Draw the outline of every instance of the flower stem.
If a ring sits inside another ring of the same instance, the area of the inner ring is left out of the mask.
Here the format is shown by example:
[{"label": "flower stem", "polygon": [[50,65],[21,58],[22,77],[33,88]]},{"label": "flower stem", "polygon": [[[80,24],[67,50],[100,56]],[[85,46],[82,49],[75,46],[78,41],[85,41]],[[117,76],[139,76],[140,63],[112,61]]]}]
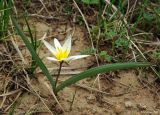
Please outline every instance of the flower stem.
[{"label": "flower stem", "polygon": [[56,88],[60,74],[63,62],[64,61],[61,61],[59,67],[58,73],[56,77],[55,86]]}]

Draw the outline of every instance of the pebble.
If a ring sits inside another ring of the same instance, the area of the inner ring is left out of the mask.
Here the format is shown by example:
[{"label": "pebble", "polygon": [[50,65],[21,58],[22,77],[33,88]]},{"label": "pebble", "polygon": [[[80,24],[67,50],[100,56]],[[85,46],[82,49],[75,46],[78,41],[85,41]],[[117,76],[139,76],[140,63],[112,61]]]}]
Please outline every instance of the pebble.
[{"label": "pebble", "polygon": [[147,108],[147,106],[142,104],[137,104],[137,107],[141,110],[146,110]]},{"label": "pebble", "polygon": [[159,115],[160,113],[159,111],[153,111],[154,115]]},{"label": "pebble", "polygon": [[127,108],[131,108],[135,106],[134,105],[131,101],[126,101],[125,104],[126,109]]},{"label": "pebble", "polygon": [[119,114],[123,112],[124,110],[124,108],[120,105],[116,105],[114,109],[114,112],[117,114]]},{"label": "pebble", "polygon": [[91,94],[88,98],[87,96],[87,102],[90,104],[92,104],[96,102],[96,98],[95,95]]}]

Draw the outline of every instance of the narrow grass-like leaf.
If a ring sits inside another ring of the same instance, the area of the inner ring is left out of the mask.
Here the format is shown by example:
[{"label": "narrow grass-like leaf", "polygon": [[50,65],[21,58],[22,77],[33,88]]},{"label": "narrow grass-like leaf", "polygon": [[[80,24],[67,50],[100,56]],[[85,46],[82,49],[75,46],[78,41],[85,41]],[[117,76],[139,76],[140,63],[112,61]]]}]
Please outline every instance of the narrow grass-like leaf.
[{"label": "narrow grass-like leaf", "polygon": [[77,82],[78,81],[88,77],[90,77],[98,74],[101,73],[113,71],[125,69],[129,69],[141,67],[146,67],[151,65],[150,63],[146,63],[142,62],[143,63],[137,62],[129,62],[127,63],[121,63],[111,64],[103,65],[98,67],[92,68],[81,73],[73,76],[70,78],[64,81],[58,86],[56,90],[57,92],[61,90],[67,86],[68,86]]},{"label": "narrow grass-like leaf", "polygon": [[32,56],[37,63],[40,68],[42,71],[46,76],[50,82],[54,91],[55,91],[55,82],[52,77],[49,73],[48,69],[46,67],[42,61],[36,53],[33,47],[27,38],[22,31],[14,18],[12,18],[12,21],[18,34],[20,35],[23,41],[30,52]]},{"label": "narrow grass-like leaf", "polygon": [[[30,42],[36,53],[38,52],[36,52],[37,50],[37,42],[36,38],[33,37],[31,29],[26,16],[24,16],[24,17],[27,27],[29,34],[30,38]],[[36,61],[34,59],[32,55],[32,62],[30,70],[32,74],[38,66]]]},{"label": "narrow grass-like leaf", "polygon": [[82,0],[82,2],[89,5],[94,4],[99,4],[99,0]]},{"label": "narrow grass-like leaf", "polygon": [[29,24],[26,16],[24,16],[24,17],[27,27],[30,37],[31,43],[33,47],[35,50],[36,52],[37,48],[37,42],[36,38],[34,38]]},{"label": "narrow grass-like leaf", "polygon": [[0,37],[5,37],[6,33],[7,33],[7,29],[9,24],[9,19],[11,12],[13,4],[12,6],[12,0],[0,0]]}]

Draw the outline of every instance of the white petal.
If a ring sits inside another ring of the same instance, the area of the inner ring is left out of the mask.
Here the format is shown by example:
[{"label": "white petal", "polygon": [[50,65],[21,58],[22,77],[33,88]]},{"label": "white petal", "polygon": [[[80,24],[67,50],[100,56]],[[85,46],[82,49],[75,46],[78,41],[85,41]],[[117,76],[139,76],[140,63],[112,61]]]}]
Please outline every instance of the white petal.
[{"label": "white petal", "polygon": [[47,57],[48,60],[54,61],[58,61],[58,60],[52,57]]},{"label": "white petal", "polygon": [[55,38],[54,40],[54,44],[57,51],[57,49],[62,49],[62,47],[59,41]]},{"label": "white petal", "polygon": [[64,45],[63,43],[63,48],[64,50],[67,49],[70,53],[71,47],[71,38],[72,38],[71,34],[67,36],[67,40],[66,38]]},{"label": "white petal", "polygon": [[46,41],[44,40],[42,40],[45,46],[54,54],[56,52],[55,48]]},{"label": "white petal", "polygon": [[67,61],[70,61],[79,59],[84,58],[89,56],[91,55],[78,55],[74,56],[71,56],[63,60]]}]

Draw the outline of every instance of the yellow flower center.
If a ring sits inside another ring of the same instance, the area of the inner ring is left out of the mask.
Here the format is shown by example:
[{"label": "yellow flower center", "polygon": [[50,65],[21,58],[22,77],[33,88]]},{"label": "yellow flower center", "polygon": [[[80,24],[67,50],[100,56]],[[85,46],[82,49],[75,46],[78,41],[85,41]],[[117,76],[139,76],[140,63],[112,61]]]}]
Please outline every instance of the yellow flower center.
[{"label": "yellow flower center", "polygon": [[69,50],[67,49],[63,50],[65,49],[62,49],[58,48],[56,53],[54,54],[58,61],[62,61],[63,58],[68,58],[69,52]]}]

